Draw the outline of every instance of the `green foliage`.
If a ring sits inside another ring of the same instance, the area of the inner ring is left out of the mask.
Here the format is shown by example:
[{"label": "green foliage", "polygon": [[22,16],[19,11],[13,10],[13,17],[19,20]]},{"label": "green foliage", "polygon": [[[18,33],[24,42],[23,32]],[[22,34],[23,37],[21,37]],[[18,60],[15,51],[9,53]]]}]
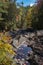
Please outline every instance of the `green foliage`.
[{"label": "green foliage", "polygon": [[32,15],[33,18],[32,19],[32,27],[35,29],[43,29],[43,0],[37,0],[37,6],[35,6],[32,12],[33,17]]},{"label": "green foliage", "polygon": [[16,4],[16,0],[14,0],[14,2],[9,1],[5,2],[0,2],[0,29],[4,29],[8,28],[9,29],[20,29],[24,28],[22,29],[32,27],[35,29],[43,29],[43,0],[37,0],[37,5],[35,5],[31,7],[29,6],[25,7],[22,5],[24,5],[23,1],[20,6],[20,3],[18,7]]},{"label": "green foliage", "polygon": [[8,13],[7,8],[8,10],[8,3],[0,2],[0,29],[2,29],[0,30],[5,29],[5,25],[6,21],[7,17],[6,19]]},{"label": "green foliage", "polygon": [[38,23],[38,12],[36,6],[33,6],[32,13],[32,19],[31,23],[32,21],[31,26],[35,29],[39,28],[38,27],[37,25]]},{"label": "green foliage", "polygon": [[38,20],[39,25],[38,23],[39,28],[38,26],[39,29],[43,29],[43,0],[37,0],[40,2],[36,2],[39,4],[37,4],[38,10],[38,16],[39,22]]},{"label": "green foliage", "polygon": [[14,64],[15,62],[15,60],[14,60],[13,59],[12,56],[13,55],[16,53],[12,50],[12,46],[10,44],[6,43],[4,44],[0,39],[0,65],[9,65],[13,64],[13,61],[14,61]]}]

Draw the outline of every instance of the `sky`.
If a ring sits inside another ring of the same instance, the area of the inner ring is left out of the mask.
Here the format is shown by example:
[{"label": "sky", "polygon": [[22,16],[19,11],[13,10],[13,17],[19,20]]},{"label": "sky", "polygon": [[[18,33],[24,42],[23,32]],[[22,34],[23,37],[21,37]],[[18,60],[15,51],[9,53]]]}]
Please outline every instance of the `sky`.
[{"label": "sky", "polygon": [[18,3],[21,3],[23,1],[24,5],[24,6],[28,6],[28,5],[32,6],[35,2],[36,0],[17,0]]}]

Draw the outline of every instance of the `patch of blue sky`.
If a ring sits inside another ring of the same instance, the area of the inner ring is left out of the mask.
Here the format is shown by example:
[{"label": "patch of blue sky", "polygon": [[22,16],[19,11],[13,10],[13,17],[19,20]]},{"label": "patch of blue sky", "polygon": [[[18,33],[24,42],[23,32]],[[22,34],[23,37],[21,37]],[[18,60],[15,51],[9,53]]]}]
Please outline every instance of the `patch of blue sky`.
[{"label": "patch of blue sky", "polygon": [[28,6],[28,5],[32,6],[35,2],[36,0],[17,0],[17,3],[21,3],[23,1],[24,5],[24,6]]}]

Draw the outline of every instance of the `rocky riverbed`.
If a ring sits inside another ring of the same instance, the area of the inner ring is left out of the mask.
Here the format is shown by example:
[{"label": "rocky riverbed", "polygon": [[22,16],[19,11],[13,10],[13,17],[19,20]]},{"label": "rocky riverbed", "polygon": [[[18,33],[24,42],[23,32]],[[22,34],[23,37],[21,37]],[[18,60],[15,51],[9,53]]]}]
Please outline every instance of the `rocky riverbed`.
[{"label": "rocky riverbed", "polygon": [[28,46],[26,47],[29,47],[33,50],[29,53],[28,54],[28,58],[25,58],[26,61],[30,62],[30,65],[43,65],[43,31],[37,31],[37,33],[32,33],[34,32],[31,33],[29,32],[25,34],[20,34],[19,36],[19,34],[14,38],[13,39],[13,46],[15,46],[18,50],[23,44],[24,46],[24,44]]},{"label": "rocky riverbed", "polygon": [[[13,47],[14,52],[16,52],[16,56],[13,56],[13,58],[17,63],[17,65],[43,65],[43,30],[37,31],[31,31],[31,33],[28,29],[28,31],[24,30],[19,31],[21,30],[17,31],[13,32],[15,31],[11,32],[11,31],[6,33],[5,36],[6,36],[7,34],[7,40],[3,40],[6,42],[12,45]],[[8,40],[9,35],[10,37]],[[2,36],[1,35],[1,37],[2,37]],[[1,39],[1,38],[0,37],[0,39]],[[2,42],[3,42],[3,41],[2,40]],[[6,37],[5,37],[5,38],[6,38]]]}]

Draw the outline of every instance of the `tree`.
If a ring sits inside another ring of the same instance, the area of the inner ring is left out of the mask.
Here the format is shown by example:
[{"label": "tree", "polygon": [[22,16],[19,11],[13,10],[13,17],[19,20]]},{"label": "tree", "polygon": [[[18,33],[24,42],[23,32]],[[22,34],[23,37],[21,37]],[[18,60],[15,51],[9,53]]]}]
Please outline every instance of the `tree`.
[{"label": "tree", "polygon": [[26,19],[27,23],[27,28],[31,27],[32,15],[32,7],[29,7],[27,11]]},{"label": "tree", "polygon": [[19,18],[18,19],[17,26],[20,30],[21,29],[23,28],[24,20],[24,14],[25,16],[24,12],[24,8],[23,4],[25,3],[21,2],[21,6],[20,4],[18,4],[19,6],[18,10],[19,8],[19,12],[18,16]]},{"label": "tree", "polygon": [[[1,20],[0,20],[1,22],[0,22],[0,27],[1,29],[4,28],[5,30],[6,28],[11,29],[11,28],[16,28],[16,15],[17,15],[17,11],[18,11],[16,7],[16,0],[14,0],[14,2],[10,0],[9,1],[7,0],[7,1],[6,0],[1,2],[1,4],[0,4],[0,18]],[[6,2],[5,1],[6,1]]]},{"label": "tree", "polygon": [[[8,10],[8,15],[6,24],[7,26],[9,28],[16,29],[16,17],[18,13],[18,10],[16,4],[16,0],[13,1],[15,2],[10,2]],[[8,24],[9,25],[7,25],[7,24]]]},{"label": "tree", "polygon": [[39,29],[43,29],[43,0],[37,0],[37,4],[38,12],[38,16],[39,22],[38,20],[39,25],[38,23],[39,28],[38,26]]},{"label": "tree", "polygon": [[38,29],[38,13],[36,5],[34,7],[33,5],[32,14],[32,18],[31,25],[34,29]]},{"label": "tree", "polygon": [[4,44],[1,40],[0,43],[0,65],[14,65],[12,64],[13,62],[14,61],[15,64],[15,61],[13,59],[12,57],[11,59],[12,55],[14,55],[15,54],[13,50],[12,51],[12,46],[10,44],[6,43]]},{"label": "tree", "polygon": [[32,27],[35,29],[43,29],[43,0],[37,0],[37,6],[36,4],[32,12],[33,17],[32,18]]},{"label": "tree", "polygon": [[5,3],[3,0],[1,3],[0,1],[0,26],[1,30],[5,28],[6,18],[8,13],[7,8],[8,10],[8,2]]}]

